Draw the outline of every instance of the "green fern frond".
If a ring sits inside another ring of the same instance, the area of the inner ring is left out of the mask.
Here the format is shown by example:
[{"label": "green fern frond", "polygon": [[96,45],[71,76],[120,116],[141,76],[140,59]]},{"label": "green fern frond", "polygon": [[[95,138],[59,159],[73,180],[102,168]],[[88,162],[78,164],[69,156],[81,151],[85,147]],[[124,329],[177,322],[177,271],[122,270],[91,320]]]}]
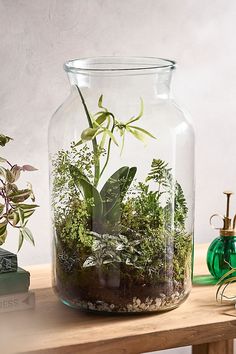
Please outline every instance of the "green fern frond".
[{"label": "green fern frond", "polygon": [[187,216],[188,210],[188,209],[186,201],[183,190],[179,183],[176,180],[175,191],[175,223],[180,226],[183,225],[183,227]]},{"label": "green fern frond", "polygon": [[159,184],[162,187],[166,189],[167,188],[171,188],[172,184],[172,181],[171,168],[168,168],[168,163],[160,159],[153,159],[151,166],[151,170],[149,173],[147,179],[146,177],[146,182],[152,180],[153,180]]}]

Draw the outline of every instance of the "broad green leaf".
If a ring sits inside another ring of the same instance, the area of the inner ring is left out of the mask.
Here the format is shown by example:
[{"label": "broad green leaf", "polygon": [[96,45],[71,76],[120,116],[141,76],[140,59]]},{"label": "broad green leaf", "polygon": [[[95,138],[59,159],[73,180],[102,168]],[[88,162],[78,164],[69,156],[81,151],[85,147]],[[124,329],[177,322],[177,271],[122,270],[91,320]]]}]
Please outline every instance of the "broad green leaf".
[{"label": "broad green leaf", "polygon": [[122,207],[121,203],[121,199],[120,198],[115,201],[115,202],[112,206],[107,212],[104,216],[105,220],[109,221],[112,224],[114,224],[120,221],[121,219],[121,207]]},{"label": "broad green leaf", "polygon": [[103,208],[100,194],[97,189],[93,186],[85,175],[76,167],[71,165],[70,168],[70,172],[75,184],[79,189],[80,191],[82,188],[83,193],[88,205],[90,212],[93,217],[97,218],[101,217]]},{"label": "broad green leaf", "polygon": [[132,183],[137,171],[137,168],[135,167],[131,167],[129,170],[125,186],[124,187],[123,193],[125,193],[126,194],[131,184]]},{"label": "broad green leaf", "polygon": [[84,174],[83,173],[78,167],[72,165],[71,164],[69,168],[70,172],[70,173],[72,177],[75,182],[77,181],[77,179],[81,178],[86,180],[86,181],[90,182],[86,175]]},{"label": "broad green leaf", "polygon": [[117,170],[107,181],[104,185],[100,193],[103,201],[104,216],[111,221],[114,222],[120,218],[121,210],[121,205],[122,201],[130,186],[136,173],[136,167],[132,167],[130,170],[126,165]]},{"label": "broad green leaf", "polygon": [[128,175],[129,169],[129,167],[125,166],[120,168],[107,180],[100,192],[101,196],[102,199],[105,206],[105,210],[108,211],[115,203],[117,199],[118,197],[119,199],[121,192],[122,194],[122,188],[125,182]]},{"label": "broad green leaf", "polygon": [[77,183],[80,184],[83,189],[85,199],[86,199],[88,207],[93,218],[101,218],[101,217],[103,213],[103,207],[102,200],[100,194],[96,188],[89,182],[84,179],[81,178],[80,180],[79,178]]},{"label": "broad green leaf", "polygon": [[[106,207],[107,212],[105,216],[107,219],[114,223],[115,222],[119,221],[121,214],[121,204],[133,180],[136,173],[137,169],[136,167],[131,167],[133,168],[128,169],[127,174],[125,177],[125,179],[120,181],[120,185],[119,188],[115,188],[117,193],[116,198],[113,194],[113,205],[109,204],[108,205],[110,207],[108,211]],[[105,204],[107,207],[107,203]]]},{"label": "broad green leaf", "polygon": [[145,134],[154,139],[156,139],[156,137],[146,130],[142,128],[135,126],[131,125],[133,126],[129,125],[129,127],[137,130]]}]

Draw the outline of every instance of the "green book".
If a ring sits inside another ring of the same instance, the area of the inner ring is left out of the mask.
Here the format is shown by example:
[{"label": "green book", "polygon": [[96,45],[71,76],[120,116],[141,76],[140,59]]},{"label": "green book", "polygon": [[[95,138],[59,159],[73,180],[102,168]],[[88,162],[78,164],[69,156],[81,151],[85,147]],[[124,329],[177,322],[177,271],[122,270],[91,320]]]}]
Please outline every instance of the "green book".
[{"label": "green book", "polygon": [[15,272],[17,271],[17,256],[14,254],[8,251],[1,248],[0,249],[0,273]]},{"label": "green book", "polygon": [[30,282],[30,273],[19,267],[18,268],[16,272],[4,273],[0,274],[0,296],[10,294],[27,292],[29,288]]}]

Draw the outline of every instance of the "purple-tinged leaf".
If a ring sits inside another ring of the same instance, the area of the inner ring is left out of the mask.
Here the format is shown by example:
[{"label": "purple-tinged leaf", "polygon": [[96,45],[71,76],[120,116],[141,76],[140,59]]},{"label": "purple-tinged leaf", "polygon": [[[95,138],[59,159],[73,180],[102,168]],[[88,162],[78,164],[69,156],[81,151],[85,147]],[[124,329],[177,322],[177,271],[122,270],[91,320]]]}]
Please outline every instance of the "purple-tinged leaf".
[{"label": "purple-tinged leaf", "polygon": [[38,170],[38,169],[30,165],[23,165],[21,168],[22,171],[34,171]]}]

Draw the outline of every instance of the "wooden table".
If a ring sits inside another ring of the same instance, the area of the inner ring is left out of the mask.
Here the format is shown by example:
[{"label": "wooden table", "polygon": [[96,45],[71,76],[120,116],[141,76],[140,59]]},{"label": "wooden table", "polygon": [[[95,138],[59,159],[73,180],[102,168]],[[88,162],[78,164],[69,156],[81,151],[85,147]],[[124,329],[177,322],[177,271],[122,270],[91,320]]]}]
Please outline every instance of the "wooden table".
[{"label": "wooden table", "polygon": [[[14,353],[55,354],[136,354],[182,346],[193,345],[193,354],[233,354],[233,339],[236,335],[236,311],[232,305],[223,306],[216,303],[215,298],[216,286],[194,286],[190,295],[186,302],[177,309],[165,313],[144,315],[140,316],[135,315],[127,316],[110,316],[86,314],[69,308],[60,303],[51,290],[51,271],[49,265],[28,267],[31,273],[31,287],[36,293],[37,306],[35,311],[12,313],[0,315],[0,354]],[[195,274],[207,274],[205,262],[206,245],[198,245],[195,250]]]}]

